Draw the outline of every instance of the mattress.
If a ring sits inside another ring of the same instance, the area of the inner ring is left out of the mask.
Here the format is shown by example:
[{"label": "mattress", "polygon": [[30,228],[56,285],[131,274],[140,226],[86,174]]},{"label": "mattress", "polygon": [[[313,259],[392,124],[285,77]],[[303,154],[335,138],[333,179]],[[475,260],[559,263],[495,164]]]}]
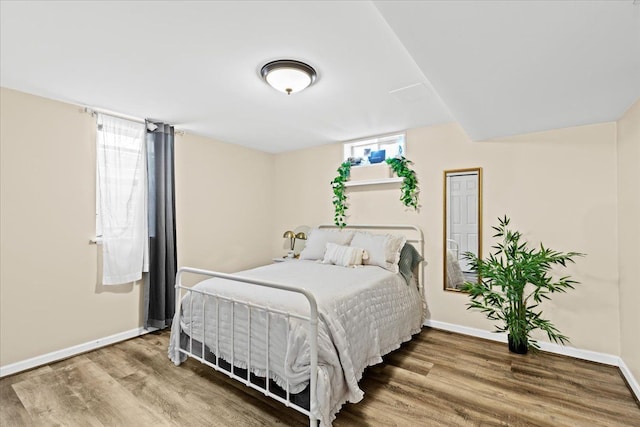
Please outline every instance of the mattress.
[{"label": "mattress", "polygon": [[[359,402],[364,395],[358,384],[365,367],[382,362],[381,356],[397,348],[413,334],[419,332],[425,316],[425,307],[422,297],[415,286],[408,285],[401,275],[395,274],[376,266],[349,268],[302,260],[274,264],[238,273],[239,276],[304,288],[313,293],[318,305],[318,363],[317,404],[311,401],[311,410],[320,420],[322,425],[329,425],[344,402]],[[309,315],[308,301],[302,295],[214,277],[199,283],[193,288],[252,304],[252,308],[196,293],[187,294],[181,301],[181,314],[174,318],[169,356],[177,364],[187,357],[176,352],[181,334],[185,334],[205,344],[215,355],[239,368],[247,369],[253,374],[272,379],[279,386],[293,394],[299,393],[309,385],[310,365],[307,322],[285,314]],[[267,313],[264,309],[265,305],[283,313]],[[220,323],[220,335],[216,335],[216,322]],[[251,345],[246,341],[250,329]],[[183,345],[189,346],[189,340],[183,340]],[[235,335],[231,337],[232,322]]]}]

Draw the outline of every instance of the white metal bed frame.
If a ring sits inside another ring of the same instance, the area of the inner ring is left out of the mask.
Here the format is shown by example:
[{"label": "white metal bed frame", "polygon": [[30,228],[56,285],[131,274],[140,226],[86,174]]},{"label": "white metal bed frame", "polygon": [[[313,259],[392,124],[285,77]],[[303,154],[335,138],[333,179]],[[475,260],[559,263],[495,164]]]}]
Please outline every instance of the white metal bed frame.
[{"label": "white metal bed frame", "polygon": [[[180,353],[191,357],[212,368],[294,409],[308,416],[310,426],[317,427],[318,421],[313,412],[317,403],[316,397],[318,358],[317,340],[318,336],[318,313],[316,300],[312,293],[303,288],[298,288],[274,282],[247,278],[243,276],[187,267],[182,267],[177,271],[175,289],[175,314],[179,313],[181,309],[182,294],[197,293],[203,295],[202,304],[203,326],[202,337],[206,336],[205,310],[207,305],[207,299],[214,298],[216,307],[216,328],[215,364],[206,359],[204,338],[201,344],[201,354],[194,353],[193,348],[194,339],[192,330],[189,330],[188,350],[181,348],[179,336],[176,348],[176,365],[180,364],[179,360]],[[310,359],[309,410],[290,400],[289,382],[286,378],[285,399],[274,393],[270,387],[269,356],[269,325],[270,313],[286,316],[287,325],[292,317],[308,322]],[[305,316],[271,308],[192,288],[182,284],[182,277],[186,273],[232,280],[254,285],[277,289],[300,294],[306,298],[309,305],[309,315]],[[265,388],[251,381],[251,309],[265,311],[266,325],[265,331],[266,353],[266,365]],[[246,377],[240,376],[234,373],[235,361],[234,344],[236,332],[234,322],[236,305],[247,307],[247,362]],[[220,316],[219,305],[221,300],[231,304],[231,358],[229,370],[220,366],[219,348]],[[422,230],[415,225],[385,225],[375,224],[369,225],[357,224],[345,226],[349,229],[394,230],[408,230],[417,232],[417,238],[407,238],[407,242],[413,244],[420,254],[424,257],[424,239]],[[418,290],[423,293],[422,268],[418,268]],[[193,323],[193,298],[190,299],[190,329]],[[338,228],[334,225],[323,224],[317,228]]]}]

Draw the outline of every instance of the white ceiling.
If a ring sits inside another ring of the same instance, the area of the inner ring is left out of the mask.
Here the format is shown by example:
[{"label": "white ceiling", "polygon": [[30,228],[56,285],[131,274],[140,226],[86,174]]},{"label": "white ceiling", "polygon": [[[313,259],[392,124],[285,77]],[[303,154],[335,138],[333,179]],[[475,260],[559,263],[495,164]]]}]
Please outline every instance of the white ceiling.
[{"label": "white ceiling", "polygon": [[[0,1],[0,82],[2,86],[69,102],[172,123],[179,129],[269,152],[280,152],[457,120],[474,140],[577,125],[615,120],[640,96],[640,8],[631,1],[515,2],[472,1],[376,2],[357,1],[251,2],[161,1],[157,2],[73,1],[15,2]],[[270,88],[258,76],[262,64],[280,58],[303,60],[316,68],[320,77],[313,86],[289,97]]]},{"label": "white ceiling", "polygon": [[379,9],[425,75],[436,89],[453,115],[472,139],[479,140],[564,127],[617,120],[640,96],[640,2],[606,0],[602,1],[515,1],[375,2]]}]

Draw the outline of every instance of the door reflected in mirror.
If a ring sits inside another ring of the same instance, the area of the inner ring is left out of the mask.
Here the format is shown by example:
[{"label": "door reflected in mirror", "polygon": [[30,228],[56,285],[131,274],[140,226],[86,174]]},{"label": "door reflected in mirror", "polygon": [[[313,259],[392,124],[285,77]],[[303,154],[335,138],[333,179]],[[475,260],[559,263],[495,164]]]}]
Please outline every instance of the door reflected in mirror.
[{"label": "door reflected in mirror", "polygon": [[470,168],[444,171],[444,258],[444,289],[450,291],[460,291],[465,281],[477,281],[478,277],[464,257],[465,252],[471,252],[481,259],[482,229],[482,168]]}]

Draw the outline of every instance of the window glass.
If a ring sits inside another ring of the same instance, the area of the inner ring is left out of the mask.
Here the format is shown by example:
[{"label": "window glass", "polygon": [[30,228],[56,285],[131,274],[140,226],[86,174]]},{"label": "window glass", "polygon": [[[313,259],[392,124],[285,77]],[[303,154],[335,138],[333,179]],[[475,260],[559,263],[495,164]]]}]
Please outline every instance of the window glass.
[{"label": "window glass", "polygon": [[353,166],[367,165],[371,164],[384,162],[386,159],[406,155],[405,138],[405,134],[401,133],[345,142],[344,145],[344,161],[351,161]]}]

